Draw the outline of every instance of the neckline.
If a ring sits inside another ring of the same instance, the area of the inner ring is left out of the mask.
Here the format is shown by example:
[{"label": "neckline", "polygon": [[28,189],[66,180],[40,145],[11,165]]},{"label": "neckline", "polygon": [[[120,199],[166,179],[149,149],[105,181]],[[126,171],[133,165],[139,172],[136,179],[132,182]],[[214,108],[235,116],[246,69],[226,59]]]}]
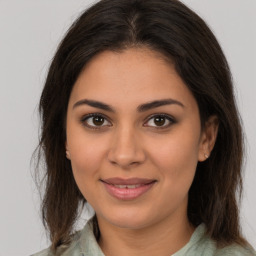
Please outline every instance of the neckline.
[{"label": "neckline", "polygon": [[[81,255],[87,256],[92,255],[89,253],[97,253],[97,256],[104,256],[104,254],[102,251],[95,238],[93,231],[92,219],[89,219],[85,225],[84,229],[81,232],[81,236],[79,240],[79,246]],[[205,226],[203,223],[196,227],[196,228],[187,244],[185,244],[180,250],[169,256],[180,256],[185,255],[185,254],[188,250],[202,238],[205,232]]]},{"label": "neckline", "polygon": [[201,223],[199,226],[197,226],[192,235],[189,241],[179,250],[170,256],[178,256],[187,255],[185,254],[194,244],[198,243],[201,238],[202,238],[205,233],[205,224]]}]

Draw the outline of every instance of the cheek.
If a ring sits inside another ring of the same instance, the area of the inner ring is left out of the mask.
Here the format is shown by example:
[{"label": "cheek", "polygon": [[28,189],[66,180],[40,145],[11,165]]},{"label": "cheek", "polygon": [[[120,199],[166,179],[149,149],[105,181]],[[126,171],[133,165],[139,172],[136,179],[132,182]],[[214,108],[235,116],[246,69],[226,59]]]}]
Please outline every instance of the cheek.
[{"label": "cheek", "polygon": [[99,175],[99,171],[101,163],[102,153],[96,145],[95,146],[89,143],[85,143],[80,147],[73,147],[71,153],[71,164],[74,178],[79,189],[86,200],[92,205],[95,200],[96,200],[93,191],[95,191],[98,181],[100,177]]},{"label": "cheek", "polygon": [[104,157],[104,149],[99,146],[101,145],[93,145],[89,143],[86,143],[81,146],[82,147],[72,148],[71,155],[71,160],[73,171],[78,173],[80,175],[91,175],[97,172],[100,168],[102,161]]},{"label": "cheek", "polygon": [[86,188],[90,186],[93,182],[99,179],[99,171],[104,160],[106,152],[106,143],[103,138],[93,136],[87,133],[85,137],[85,132],[78,129],[74,130],[70,129],[69,133],[71,137],[68,137],[68,146],[71,158],[71,163],[74,177],[79,188],[84,195]]},{"label": "cheek", "polygon": [[180,132],[174,133],[162,140],[154,141],[154,147],[151,147],[151,153],[150,151],[151,158],[160,171],[163,178],[174,186],[183,184],[184,185],[188,185],[192,182],[195,172],[198,160],[199,142],[198,144],[199,137],[192,132],[186,131],[188,132]]}]

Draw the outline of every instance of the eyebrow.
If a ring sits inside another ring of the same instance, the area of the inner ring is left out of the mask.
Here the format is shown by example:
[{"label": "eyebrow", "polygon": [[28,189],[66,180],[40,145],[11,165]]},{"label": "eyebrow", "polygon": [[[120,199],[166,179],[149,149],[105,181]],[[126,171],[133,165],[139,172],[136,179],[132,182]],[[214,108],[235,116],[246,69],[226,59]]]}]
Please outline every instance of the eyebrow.
[{"label": "eyebrow", "polygon": [[138,112],[144,112],[149,110],[155,108],[162,106],[175,104],[184,108],[184,105],[180,102],[176,100],[172,99],[165,99],[161,100],[158,100],[147,103],[141,105],[137,107]]},{"label": "eyebrow", "polygon": [[[139,112],[143,112],[159,107],[167,105],[171,105],[174,104],[180,106],[184,108],[184,105],[180,102],[176,100],[172,99],[163,99],[161,100],[157,100],[140,105],[137,107],[137,111]],[[113,107],[109,105],[98,101],[86,99],[84,99],[77,102],[73,105],[73,109],[79,106],[84,105],[88,105],[92,107],[101,109],[109,112],[113,112],[114,113],[115,111]]]},{"label": "eyebrow", "polygon": [[86,99],[82,99],[84,100],[81,100],[77,102],[73,105],[73,109],[79,106],[84,105],[88,105],[92,107],[97,108],[111,112],[115,112],[113,108],[111,106],[101,102],[93,100]]}]

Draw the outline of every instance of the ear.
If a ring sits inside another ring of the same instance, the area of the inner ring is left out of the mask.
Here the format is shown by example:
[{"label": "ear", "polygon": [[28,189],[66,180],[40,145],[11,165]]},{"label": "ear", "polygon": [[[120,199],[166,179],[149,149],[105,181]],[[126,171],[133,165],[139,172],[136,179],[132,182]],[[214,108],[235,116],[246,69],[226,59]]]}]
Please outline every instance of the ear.
[{"label": "ear", "polygon": [[70,153],[68,147],[67,142],[65,143],[66,151],[66,158],[70,160]]},{"label": "ear", "polygon": [[210,157],[211,152],[214,147],[218,133],[219,121],[217,116],[214,115],[209,117],[204,126],[204,128],[201,135],[200,142],[199,150],[198,155],[198,161],[202,162],[203,161]]}]

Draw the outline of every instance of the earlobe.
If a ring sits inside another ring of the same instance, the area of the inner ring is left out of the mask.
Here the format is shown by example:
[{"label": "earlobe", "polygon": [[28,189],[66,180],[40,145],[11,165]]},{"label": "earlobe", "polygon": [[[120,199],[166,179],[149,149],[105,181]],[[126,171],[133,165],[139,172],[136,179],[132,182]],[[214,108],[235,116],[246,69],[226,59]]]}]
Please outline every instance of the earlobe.
[{"label": "earlobe", "polygon": [[70,160],[70,153],[68,149],[67,142],[65,146],[66,148],[66,158]]},{"label": "earlobe", "polygon": [[198,161],[202,162],[203,161],[207,160],[210,156],[211,152],[213,149],[217,138],[219,123],[218,117],[214,115],[215,116],[210,116],[208,120],[206,122],[201,137],[200,145],[198,157]]},{"label": "earlobe", "polygon": [[67,149],[66,152],[66,158],[70,160],[70,153]]},{"label": "earlobe", "polygon": [[204,155],[207,160],[209,158],[209,154],[208,156],[205,152]]}]

